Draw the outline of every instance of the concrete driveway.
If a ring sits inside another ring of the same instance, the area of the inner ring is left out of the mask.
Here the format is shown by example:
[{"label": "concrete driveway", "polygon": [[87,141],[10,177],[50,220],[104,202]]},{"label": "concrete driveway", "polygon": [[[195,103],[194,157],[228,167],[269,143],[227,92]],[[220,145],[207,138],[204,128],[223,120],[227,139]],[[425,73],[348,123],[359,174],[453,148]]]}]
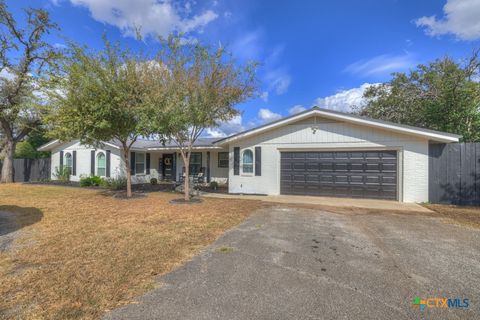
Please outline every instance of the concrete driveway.
[{"label": "concrete driveway", "polygon": [[[108,315],[106,319],[469,319],[480,318],[480,230],[446,223],[440,219],[420,214],[368,213],[337,214],[318,210],[278,207],[260,210],[239,226],[229,231],[202,253],[175,271],[160,278],[159,288],[152,291],[135,303],[116,310]],[[414,307],[412,301],[417,296],[421,298],[438,297],[469,299],[469,308],[430,308],[421,312]]]}]

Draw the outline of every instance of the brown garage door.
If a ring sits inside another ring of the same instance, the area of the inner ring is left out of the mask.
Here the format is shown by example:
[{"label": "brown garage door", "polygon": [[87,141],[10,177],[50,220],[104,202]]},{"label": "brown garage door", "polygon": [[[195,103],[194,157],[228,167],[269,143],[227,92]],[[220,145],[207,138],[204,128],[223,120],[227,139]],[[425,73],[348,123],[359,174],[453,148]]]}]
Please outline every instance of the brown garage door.
[{"label": "brown garage door", "polygon": [[336,152],[281,152],[281,194],[294,195],[308,195],[386,199],[397,200],[397,151],[350,151]]}]

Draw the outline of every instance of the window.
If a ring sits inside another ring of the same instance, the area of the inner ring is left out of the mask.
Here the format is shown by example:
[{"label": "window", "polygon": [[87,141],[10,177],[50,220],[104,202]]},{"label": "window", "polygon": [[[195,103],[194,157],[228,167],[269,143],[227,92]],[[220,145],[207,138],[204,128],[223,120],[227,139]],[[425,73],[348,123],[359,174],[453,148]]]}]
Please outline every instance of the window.
[{"label": "window", "polygon": [[247,174],[253,173],[253,152],[250,150],[248,149],[244,151],[242,157],[242,172],[245,173],[249,173]]},{"label": "window", "polygon": [[64,157],[65,162],[64,160],[65,165],[64,166],[68,171],[70,174],[74,171],[72,171],[73,165],[73,161],[71,153],[66,153]]},{"label": "window", "polygon": [[135,173],[138,174],[144,174],[145,172],[145,154],[143,153],[136,153],[135,156]]},{"label": "window", "polygon": [[196,175],[201,171],[202,161],[202,153],[198,152],[192,152],[190,157],[189,170],[189,174],[192,175]]},{"label": "window", "polygon": [[229,164],[229,153],[227,152],[219,152],[218,155],[218,167],[221,168],[228,168]]},{"label": "window", "polygon": [[97,175],[100,176],[105,176],[106,174],[106,158],[104,153],[102,152],[101,152],[97,154]]}]

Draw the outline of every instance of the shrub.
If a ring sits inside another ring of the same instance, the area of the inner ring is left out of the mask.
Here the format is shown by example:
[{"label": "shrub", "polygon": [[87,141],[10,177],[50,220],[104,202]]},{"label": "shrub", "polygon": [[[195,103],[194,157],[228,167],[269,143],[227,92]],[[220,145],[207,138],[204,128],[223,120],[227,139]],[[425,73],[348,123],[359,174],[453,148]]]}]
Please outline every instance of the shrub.
[{"label": "shrub", "polygon": [[127,184],[127,180],[126,177],[118,177],[116,178],[107,178],[103,180],[103,184],[102,185],[112,190],[122,190],[126,189]]},{"label": "shrub", "polygon": [[158,184],[158,180],[155,178],[151,178],[150,180],[150,184],[153,185],[157,185]]},{"label": "shrub", "polygon": [[101,177],[97,176],[91,176],[89,177],[82,177],[80,180],[80,185],[81,187],[96,186],[100,186],[104,184],[103,180]]},{"label": "shrub", "polygon": [[70,181],[70,169],[64,166],[60,167],[55,167],[55,170],[54,175],[56,178],[57,179],[61,181],[66,182]]},{"label": "shrub", "polygon": [[218,182],[216,181],[211,181],[210,184],[210,188],[214,190],[217,190],[219,186]]}]

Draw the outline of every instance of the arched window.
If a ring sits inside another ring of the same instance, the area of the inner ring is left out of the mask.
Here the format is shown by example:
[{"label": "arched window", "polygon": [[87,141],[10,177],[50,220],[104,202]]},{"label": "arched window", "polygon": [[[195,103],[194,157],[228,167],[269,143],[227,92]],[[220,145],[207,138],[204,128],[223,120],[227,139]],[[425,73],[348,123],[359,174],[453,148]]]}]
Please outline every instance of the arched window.
[{"label": "arched window", "polygon": [[68,171],[70,174],[72,173],[73,161],[71,153],[67,152],[64,156],[64,161],[65,165],[64,166]]},{"label": "arched window", "polygon": [[242,157],[242,172],[245,173],[249,173],[247,174],[253,173],[253,152],[250,150],[248,149],[244,151]]},{"label": "arched window", "polygon": [[106,174],[106,158],[104,153],[103,152],[99,152],[101,153],[98,153],[96,158],[97,162],[97,175],[100,176],[105,176]]}]

